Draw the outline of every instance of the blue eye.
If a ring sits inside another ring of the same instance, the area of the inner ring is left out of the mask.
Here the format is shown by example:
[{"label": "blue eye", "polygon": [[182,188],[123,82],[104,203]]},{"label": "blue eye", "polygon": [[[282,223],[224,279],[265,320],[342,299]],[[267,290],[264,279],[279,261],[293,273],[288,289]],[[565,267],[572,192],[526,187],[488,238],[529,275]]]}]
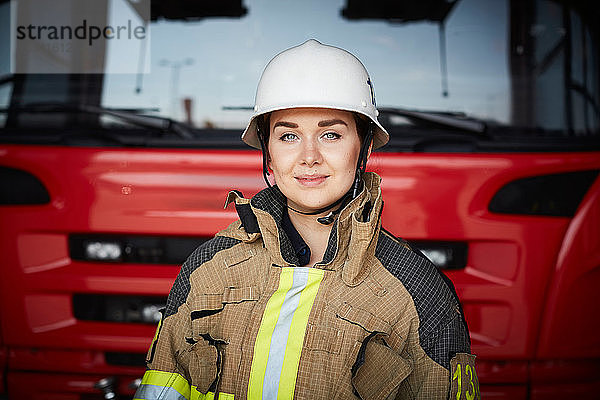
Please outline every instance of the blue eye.
[{"label": "blue eye", "polygon": [[290,142],[296,139],[298,137],[294,134],[289,132],[282,134],[279,139],[282,141]]},{"label": "blue eye", "polygon": [[323,136],[325,139],[330,140],[335,140],[341,137],[341,135],[336,132],[332,131],[329,131],[325,133],[324,132]]}]

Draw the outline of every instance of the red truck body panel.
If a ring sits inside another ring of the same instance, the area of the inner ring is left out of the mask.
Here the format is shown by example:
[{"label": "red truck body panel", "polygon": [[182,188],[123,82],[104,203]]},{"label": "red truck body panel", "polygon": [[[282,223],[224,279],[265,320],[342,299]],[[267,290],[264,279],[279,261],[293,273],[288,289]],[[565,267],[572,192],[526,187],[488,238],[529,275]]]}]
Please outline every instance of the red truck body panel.
[{"label": "red truck body panel", "polygon": [[[78,320],[73,313],[74,294],[103,294],[166,297],[180,267],[176,265],[88,262],[75,260],[70,256],[69,239],[70,234],[106,234],[153,235],[207,239],[238,217],[232,207],[222,209],[227,191],[238,188],[248,197],[263,188],[260,153],[253,151],[94,148],[4,145],[0,147],[0,165],[20,169],[35,175],[49,191],[51,200],[47,205],[0,207],[0,250],[3,254],[0,299],[4,343],[9,370],[7,377],[8,392],[15,398],[80,398],[75,394],[98,393],[92,384],[105,376],[119,376],[120,394],[133,393],[131,383],[145,371],[142,365],[117,365],[107,362],[108,353],[138,353],[142,359],[154,333],[155,325]],[[383,226],[407,240],[454,241],[468,243],[467,267],[446,272],[457,288],[471,333],[473,351],[478,357],[478,368],[483,396],[499,398],[553,398],[573,393],[584,396],[589,390],[600,391],[598,319],[593,317],[597,289],[600,285],[600,179],[595,181],[581,203],[574,218],[499,214],[488,211],[490,200],[503,185],[523,177],[600,169],[599,153],[440,154],[374,153],[367,168],[381,174],[384,199]],[[34,374],[36,385],[28,385]],[[566,376],[571,384],[564,386]]]},{"label": "red truck body panel", "polygon": [[582,202],[577,213],[565,233],[549,283],[546,307],[543,313],[537,356],[541,358],[561,357],[566,359],[599,357],[600,353],[600,322],[598,318],[597,301],[600,279],[600,181],[596,181]]}]

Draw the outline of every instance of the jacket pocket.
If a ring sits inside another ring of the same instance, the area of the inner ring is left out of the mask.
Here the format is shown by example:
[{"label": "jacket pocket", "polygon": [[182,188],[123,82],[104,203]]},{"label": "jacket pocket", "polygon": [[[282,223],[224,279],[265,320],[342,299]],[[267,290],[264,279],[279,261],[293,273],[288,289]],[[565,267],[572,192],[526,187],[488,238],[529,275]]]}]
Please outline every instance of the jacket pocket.
[{"label": "jacket pocket", "polygon": [[314,351],[318,351],[333,355],[339,354],[342,346],[343,338],[343,331],[335,326],[324,326],[308,323],[306,335],[305,346],[308,350]]},{"label": "jacket pocket", "polygon": [[369,333],[378,332],[388,335],[391,333],[391,328],[390,324],[374,315],[368,311],[361,308],[351,306],[349,303],[343,302],[336,312],[336,317],[358,326],[362,328],[363,332],[365,331]]},{"label": "jacket pocket", "polygon": [[344,344],[350,351],[346,359],[346,386],[339,389],[349,394],[336,398],[347,398],[353,395],[364,400],[374,400],[394,398],[402,381],[413,371],[410,362],[401,357],[396,351],[388,346],[384,339],[390,335],[392,330],[389,323],[365,309],[344,302],[336,309],[336,317],[343,322],[344,330]]},{"label": "jacket pocket", "polygon": [[242,328],[236,327],[239,322],[256,302],[259,298],[259,292],[255,286],[245,286],[243,287],[228,287],[224,288],[222,293],[212,294],[202,294],[193,299],[189,304],[191,321],[194,338],[199,335],[207,333],[216,338],[221,339],[232,334],[232,332]]},{"label": "jacket pocket", "polygon": [[390,398],[394,398],[402,381],[412,372],[412,367],[410,363],[389,347],[378,333],[374,332],[365,338],[361,347],[356,361],[352,369],[352,385],[355,393],[361,400],[384,400]]},{"label": "jacket pocket", "polygon": [[221,317],[220,313],[223,311],[224,305],[222,301],[223,295],[221,294],[203,294],[194,298],[188,305],[191,311],[190,316],[192,328],[192,339],[197,340],[198,336],[202,334],[209,334],[215,337],[221,338],[221,330],[220,326]]},{"label": "jacket pocket", "polygon": [[220,370],[220,352],[218,347],[215,343],[211,343],[207,340],[200,338],[197,342],[184,351],[178,353],[178,362],[187,372],[187,378],[191,385],[196,387],[198,391],[205,394],[210,390],[214,390],[219,378]]}]

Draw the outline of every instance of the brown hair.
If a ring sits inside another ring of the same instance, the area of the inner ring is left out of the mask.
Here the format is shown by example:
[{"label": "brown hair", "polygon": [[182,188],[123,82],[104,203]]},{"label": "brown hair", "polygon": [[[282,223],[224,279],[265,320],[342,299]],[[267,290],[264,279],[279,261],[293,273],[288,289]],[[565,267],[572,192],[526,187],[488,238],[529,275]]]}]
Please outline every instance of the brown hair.
[{"label": "brown hair", "polygon": [[[367,117],[362,115],[355,112],[351,112],[353,116],[355,122],[357,133],[359,137],[361,146],[367,136],[369,127],[369,121]],[[270,134],[270,113],[269,113],[258,116],[256,119],[257,128],[259,133],[258,134],[263,136],[265,145],[266,146],[268,142]]]}]

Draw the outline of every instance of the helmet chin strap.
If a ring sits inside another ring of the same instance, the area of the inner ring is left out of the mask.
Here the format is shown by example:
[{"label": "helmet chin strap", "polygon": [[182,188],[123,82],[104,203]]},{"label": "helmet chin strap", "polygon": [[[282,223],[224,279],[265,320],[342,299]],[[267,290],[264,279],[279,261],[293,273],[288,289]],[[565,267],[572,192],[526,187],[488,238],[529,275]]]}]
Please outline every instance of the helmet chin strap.
[{"label": "helmet chin strap", "polygon": [[[304,215],[317,215],[332,209],[341,203],[340,207],[335,210],[331,211],[325,216],[317,218],[318,222],[324,225],[330,225],[335,220],[335,216],[340,213],[346,204],[357,196],[362,188],[362,177],[366,167],[369,147],[373,138],[373,123],[369,123],[367,134],[362,143],[357,163],[353,185],[341,198],[329,205],[312,212],[304,212],[293,208],[287,205],[287,208],[297,213]],[[267,166],[267,147],[262,132],[257,125],[257,135],[260,142],[262,153],[262,157],[263,177],[268,187],[272,187],[267,177],[269,174]]]}]

